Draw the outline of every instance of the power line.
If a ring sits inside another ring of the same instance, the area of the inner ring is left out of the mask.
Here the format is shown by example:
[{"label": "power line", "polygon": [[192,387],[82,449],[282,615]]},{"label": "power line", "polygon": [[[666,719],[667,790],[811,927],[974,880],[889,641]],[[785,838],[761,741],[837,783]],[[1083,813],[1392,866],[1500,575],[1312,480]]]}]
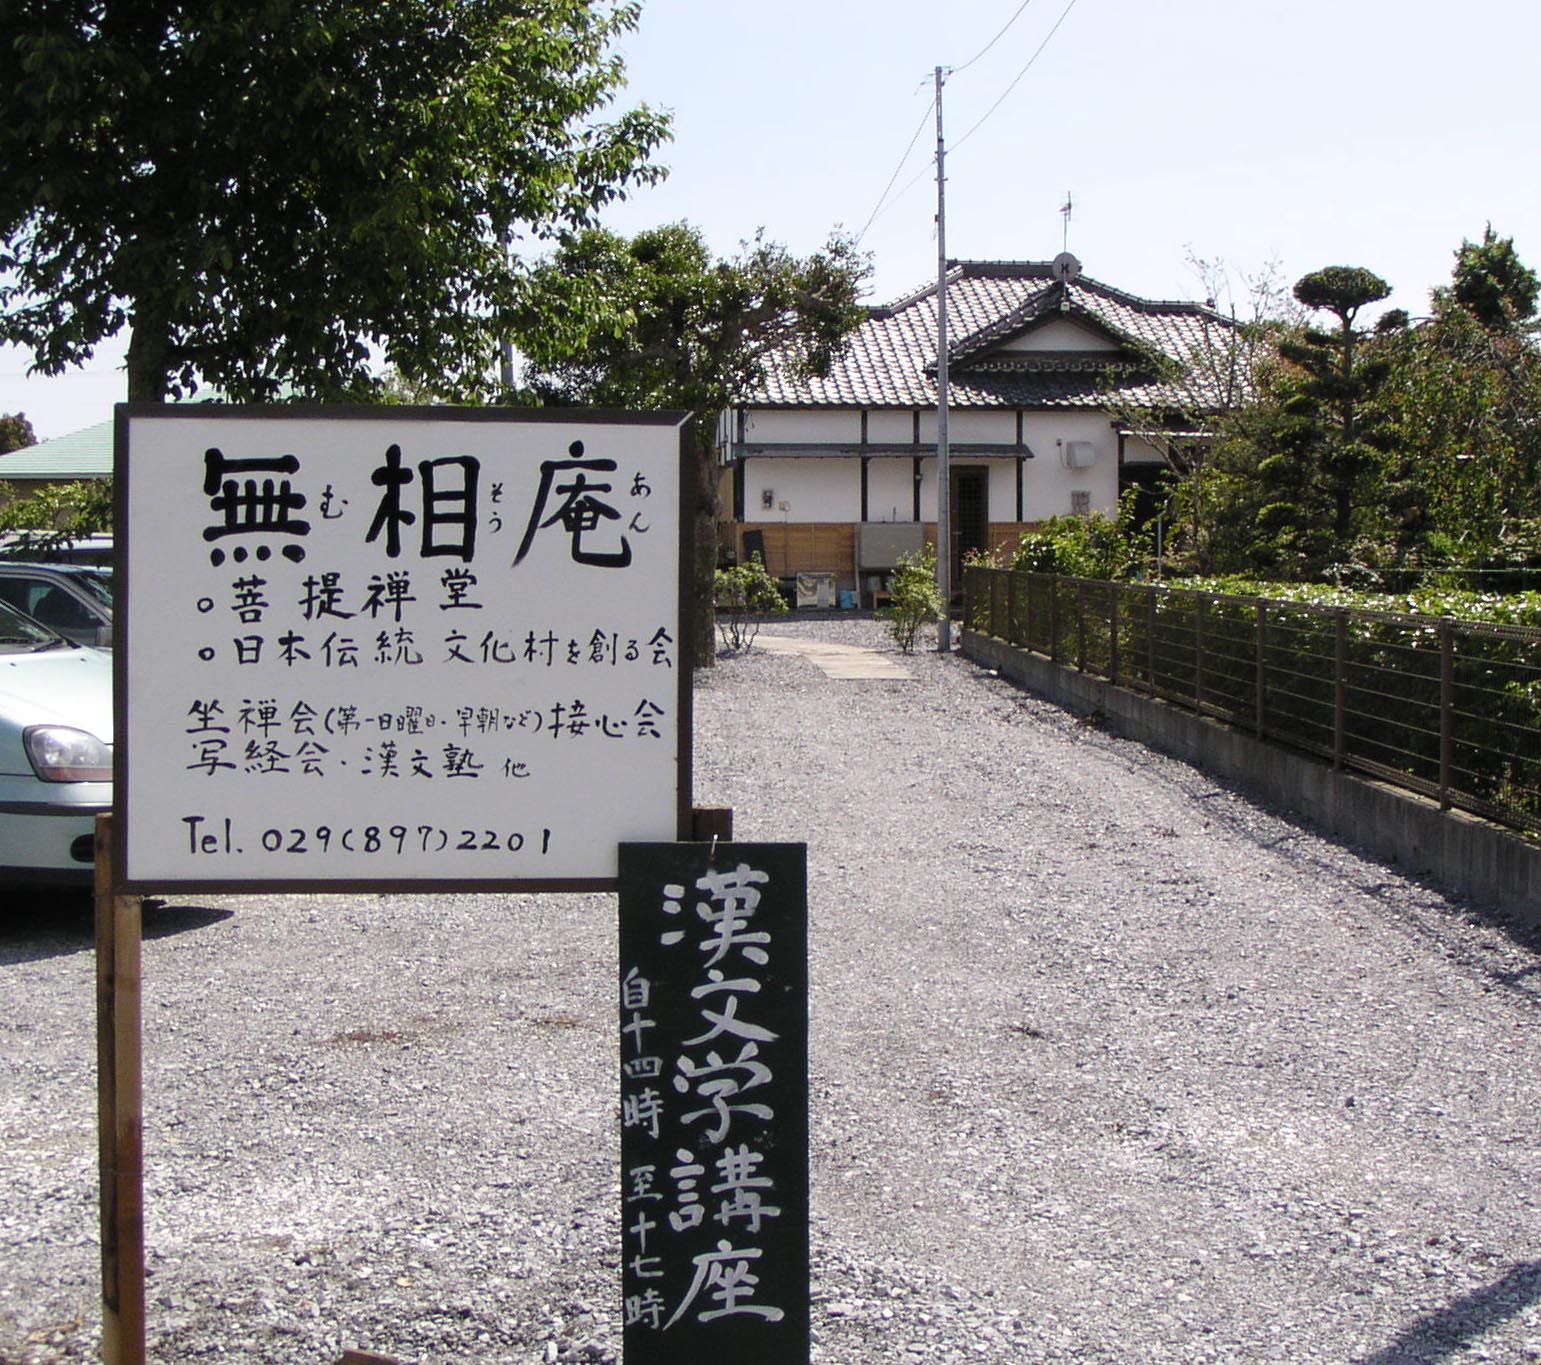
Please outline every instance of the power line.
[{"label": "power line", "polygon": [[1036,61],[1060,28],[1078,0],[1070,0],[1047,35],[1018,74],[979,120],[951,146],[954,151],[988,120],[1012,92]]},{"label": "power line", "polygon": [[[928,173],[925,169],[917,173],[895,194],[889,194],[909,158],[936,104],[933,97],[877,202],[855,240],[859,244],[878,217]],[[988,120],[1016,87],[1061,27],[1078,0],[1070,0],[1058,19],[1024,66],[1003,93],[978,121],[953,144],[953,151]],[[993,38],[973,57],[961,66],[947,69],[949,76],[963,71],[981,59],[1009,31],[1032,1],[1024,0],[1012,16]]]},{"label": "power line", "polygon": [[967,62],[959,66],[949,69],[949,74],[957,74],[967,69],[981,59],[1005,34],[1015,23],[1031,2],[1031,0],[1023,0],[1023,2],[1012,16],[996,35],[972,58]]},{"label": "power line", "polygon": [[[928,119],[935,106],[934,97],[922,116],[910,141],[867,220],[855,239],[858,245],[883,210],[889,193],[913,150],[921,132],[925,127]],[[904,187],[906,191],[916,181],[912,180]]]}]

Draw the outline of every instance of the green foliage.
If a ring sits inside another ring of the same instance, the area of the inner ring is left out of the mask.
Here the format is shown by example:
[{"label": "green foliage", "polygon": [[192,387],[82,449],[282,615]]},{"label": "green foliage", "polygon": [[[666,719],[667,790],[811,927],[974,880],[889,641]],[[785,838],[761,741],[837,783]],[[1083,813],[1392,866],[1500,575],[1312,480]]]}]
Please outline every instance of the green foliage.
[{"label": "green foliage", "polygon": [[1021,537],[1009,564],[1013,569],[1099,579],[1127,579],[1134,576],[1142,565],[1146,537],[1137,533],[1133,525],[1136,489],[1128,489],[1121,497],[1116,514],[1110,517],[1097,510],[1088,516],[1069,515],[1052,517]]},{"label": "green foliage", "polygon": [[1498,238],[1489,222],[1481,244],[1465,240],[1457,251],[1452,286],[1448,293],[1449,300],[1463,307],[1484,327],[1491,331],[1509,330],[1534,320],[1541,283],[1536,273],[1519,261],[1512,238]]},{"label": "green foliage", "polygon": [[371,392],[372,345],[403,374],[458,393],[478,390],[519,284],[509,241],[585,224],[604,203],[662,174],[647,161],[667,133],[667,120],[644,107],[599,120],[625,78],[610,44],[637,25],[638,6],[601,0],[260,0],[104,5],[98,0],[15,0],[6,6],[0,77],[6,98],[0,145],[7,194],[0,208],[0,338],[32,347],[38,370],[51,375],[86,359],[100,341],[130,326],[128,397],[153,400],[209,383],[233,399],[269,399],[283,388],[307,397],[349,397]]},{"label": "green foliage", "polygon": [[869,268],[851,240],[834,235],[823,250],[801,259],[759,236],[733,257],[716,261],[698,230],[676,223],[627,237],[593,229],[567,236],[553,255],[533,271],[513,321],[513,339],[527,361],[526,380],[535,398],[548,403],[687,410],[696,413],[696,460],[690,498],[697,547],[692,579],[697,610],[698,666],[711,664],[713,581],[719,511],[714,419],[759,380],[770,356],[804,374],[821,373],[864,315],[856,301]]},{"label": "green foliage", "polygon": [[1323,607],[1347,607],[1377,612],[1453,618],[1468,623],[1541,627],[1541,591],[1514,593],[1489,593],[1440,586],[1420,587],[1399,594],[1335,587],[1331,585],[1282,582],[1238,576],[1225,576],[1187,580],[1183,587],[1198,591]]},{"label": "green foliage", "polygon": [[1369,303],[1378,301],[1390,295],[1390,287],[1381,277],[1362,267],[1329,266],[1303,276],[1294,286],[1293,293],[1297,300],[1309,309],[1330,311],[1339,318],[1341,329],[1350,329],[1359,310]]},{"label": "green foliage", "polygon": [[936,578],[936,556],[934,547],[928,543],[921,550],[901,556],[890,583],[890,604],[880,613],[887,622],[891,634],[904,653],[912,653],[921,626],[940,620],[944,607]]},{"label": "green foliage", "polygon": [[764,363],[773,352],[805,374],[824,373],[838,348],[864,317],[856,299],[870,267],[849,239],[834,234],[823,249],[802,260],[760,235],[733,257],[715,260],[699,230],[682,223],[644,231],[631,238],[595,228],[566,237],[555,253],[532,272],[514,320],[514,340],[527,361],[526,382],[545,401],[657,409],[686,408],[710,419],[760,380]]},{"label": "green foliage", "polygon": [[714,580],[717,628],[726,647],[735,651],[750,649],[758,633],[760,615],[785,613],[787,608],[776,581],[769,576],[759,555],[754,553],[746,563],[715,571]]},{"label": "green foliage", "polygon": [[23,537],[17,553],[23,556],[34,551],[45,552],[68,544],[74,539],[91,534],[112,531],[113,489],[110,480],[86,480],[72,483],[47,485],[23,496],[17,496],[13,485],[0,483],[0,532],[18,533]]},{"label": "green foliage", "polygon": [[1450,286],[1433,292],[1433,317],[1411,321],[1401,309],[1385,313],[1370,334],[1354,325],[1360,309],[1385,295],[1385,281],[1357,268],[1329,267],[1297,282],[1296,298],[1337,318],[1336,328],[1299,327],[1280,335],[1272,359],[1259,364],[1256,399],[1216,419],[1211,454],[1203,467],[1173,485],[1172,521],[1193,533],[1180,537],[1176,568],[1367,586],[1399,584],[1412,578],[1525,586],[1529,570],[1541,568],[1541,363],[1534,315],[1541,283],[1490,225],[1480,243],[1462,242]]},{"label": "green foliage", "polygon": [[0,454],[26,448],[37,443],[31,424],[22,412],[14,414],[0,414]]}]

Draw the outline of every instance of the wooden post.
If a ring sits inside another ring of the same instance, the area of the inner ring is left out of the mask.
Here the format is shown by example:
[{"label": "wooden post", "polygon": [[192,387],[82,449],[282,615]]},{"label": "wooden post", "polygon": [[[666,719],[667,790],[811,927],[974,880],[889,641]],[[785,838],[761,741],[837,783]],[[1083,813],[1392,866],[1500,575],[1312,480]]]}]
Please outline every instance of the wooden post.
[{"label": "wooden post", "polygon": [[705,842],[715,839],[731,842],[733,837],[733,810],[729,807],[693,807],[692,812],[692,838],[697,842]]},{"label": "wooden post", "polygon": [[142,1139],[141,958],[142,906],[139,897],[114,895],[112,814],[102,814],[96,820],[95,907],[97,970],[97,1029],[99,1085],[99,1161],[101,1198],[102,1352],[105,1365],[145,1365],[145,1345]]}]

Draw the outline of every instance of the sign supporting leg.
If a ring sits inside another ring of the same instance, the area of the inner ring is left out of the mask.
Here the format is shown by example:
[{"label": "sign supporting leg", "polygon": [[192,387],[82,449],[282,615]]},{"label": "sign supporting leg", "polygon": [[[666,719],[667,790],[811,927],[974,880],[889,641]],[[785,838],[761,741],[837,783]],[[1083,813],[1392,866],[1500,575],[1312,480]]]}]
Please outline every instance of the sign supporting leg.
[{"label": "sign supporting leg", "polygon": [[102,1346],[104,1365],[145,1365],[145,1347],[142,1137],[141,962],[142,905],[139,897],[114,895],[112,815],[104,813],[96,821],[95,907],[102,1273]]}]

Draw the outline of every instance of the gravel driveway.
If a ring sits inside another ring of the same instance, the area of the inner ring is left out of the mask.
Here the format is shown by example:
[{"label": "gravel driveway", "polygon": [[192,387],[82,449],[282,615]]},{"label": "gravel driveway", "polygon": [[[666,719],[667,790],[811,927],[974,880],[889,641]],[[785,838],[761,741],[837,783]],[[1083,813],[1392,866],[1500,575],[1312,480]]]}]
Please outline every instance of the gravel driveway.
[{"label": "gravel driveway", "polygon": [[[814,1359],[836,1365],[926,1361],[1407,1365],[1541,1359],[1541,1227],[1538,1218],[1541,955],[1501,923],[1242,799],[1194,770],[1077,721],[953,655],[906,658],[912,681],[833,679],[797,655],[755,651],[701,677],[697,693],[696,800],[734,807],[739,838],[809,842]],[[423,1363],[613,1361],[619,1352],[614,903],[605,896],[178,899],[147,911],[144,956],[148,1291],[152,1359],[322,1364],[352,1345]],[[87,912],[10,910],[0,922],[0,1363],[92,1359],[98,1350],[93,965]],[[892,649],[875,623],[776,622],[773,632]]]}]

